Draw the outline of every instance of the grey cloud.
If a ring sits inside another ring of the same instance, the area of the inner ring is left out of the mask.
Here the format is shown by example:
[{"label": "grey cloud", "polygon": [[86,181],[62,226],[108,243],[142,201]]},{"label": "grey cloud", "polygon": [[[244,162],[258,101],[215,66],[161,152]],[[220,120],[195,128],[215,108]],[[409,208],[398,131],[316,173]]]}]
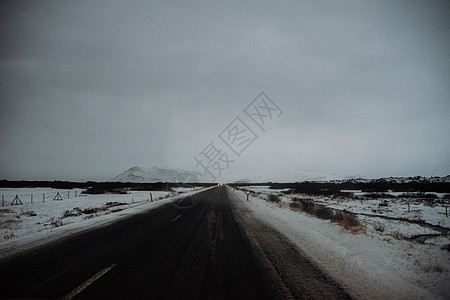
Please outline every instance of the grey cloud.
[{"label": "grey cloud", "polygon": [[412,175],[447,175],[450,166],[449,133],[449,32],[448,3],[444,1],[387,1],[365,2],[300,1],[200,2],[195,6],[179,1],[123,2],[97,1],[60,2],[54,1],[7,1],[1,3],[0,32],[2,41],[0,51],[1,137],[0,177],[12,179],[42,179],[105,180],[134,165],[151,166],[170,166],[195,169],[193,157],[227,125],[263,89],[286,111],[283,117],[274,121],[270,128],[233,166],[234,173],[249,168],[269,173],[273,167],[317,170],[367,176]]}]

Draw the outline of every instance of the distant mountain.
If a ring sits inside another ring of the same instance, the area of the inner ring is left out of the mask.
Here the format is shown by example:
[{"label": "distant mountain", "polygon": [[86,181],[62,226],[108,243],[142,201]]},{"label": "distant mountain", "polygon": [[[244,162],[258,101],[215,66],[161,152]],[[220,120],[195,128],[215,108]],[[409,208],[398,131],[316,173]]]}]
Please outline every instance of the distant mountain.
[{"label": "distant mountain", "polygon": [[335,174],[317,171],[313,171],[307,170],[308,171],[288,170],[274,170],[269,173],[264,174],[260,173],[246,174],[243,176],[237,176],[234,174],[228,178],[227,182],[244,183],[272,182],[284,182],[282,183],[291,182],[314,181],[325,181],[338,180],[348,178],[348,176],[344,176],[339,174]]},{"label": "distant mountain", "polygon": [[200,182],[199,177],[200,174],[196,172],[187,171],[175,169],[154,167],[150,168],[144,168],[136,166],[123,172],[109,181],[114,182],[129,182],[142,183],[165,182]]},{"label": "distant mountain", "polygon": [[[375,179],[362,178],[355,176],[345,176],[337,174],[316,171],[280,170],[273,170],[267,174],[258,173],[242,174],[239,172],[235,173],[230,171],[224,172],[223,177],[215,179],[219,182],[245,183],[280,182],[280,183],[309,181],[330,182],[345,182],[364,183],[381,181],[386,182],[404,183],[413,182],[443,182],[450,183],[450,175],[443,177],[424,177],[420,176],[410,177],[390,177]],[[138,183],[169,182],[211,182],[213,179],[198,172],[189,171],[177,169],[153,167],[151,168],[146,168],[135,166],[123,172],[109,181],[114,182],[134,182]]]}]

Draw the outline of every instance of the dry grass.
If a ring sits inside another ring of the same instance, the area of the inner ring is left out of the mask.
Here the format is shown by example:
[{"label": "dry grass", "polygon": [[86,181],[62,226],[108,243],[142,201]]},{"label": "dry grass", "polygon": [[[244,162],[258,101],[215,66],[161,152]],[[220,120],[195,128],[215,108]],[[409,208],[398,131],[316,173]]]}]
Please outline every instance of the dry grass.
[{"label": "dry grass", "polygon": [[374,222],[372,225],[372,226],[376,231],[380,232],[384,232],[385,230],[385,224],[380,222]]},{"label": "dry grass", "polygon": [[279,208],[284,208],[288,206],[287,203],[283,202],[280,202],[277,204]]},{"label": "dry grass", "polygon": [[280,197],[276,194],[269,194],[267,198],[268,203],[269,202],[276,203],[280,203],[281,201]]},{"label": "dry grass", "polygon": [[9,229],[11,230],[18,227],[19,223],[21,223],[21,220],[19,219],[6,219],[0,223],[0,229]]},{"label": "dry grass", "polygon": [[291,203],[289,204],[289,208],[294,211],[300,212],[304,212],[322,219],[326,220],[330,220],[337,223],[344,228],[354,233],[364,232],[364,229],[358,220],[357,216],[351,212],[333,209],[320,204],[315,203],[312,199],[297,198],[293,198]]},{"label": "dry grass", "polygon": [[350,217],[346,216],[348,217],[344,217],[344,219],[340,221],[338,221],[338,224],[342,226],[345,229],[353,233],[361,233],[365,232],[365,229],[356,218],[356,216],[354,217]]},{"label": "dry grass", "polygon": [[293,211],[300,212],[302,211],[302,207],[301,203],[296,202],[292,202],[289,204],[289,208]]},{"label": "dry grass", "polygon": [[428,266],[423,268],[423,271],[427,273],[442,273],[444,271],[442,267],[436,265],[434,266]]}]

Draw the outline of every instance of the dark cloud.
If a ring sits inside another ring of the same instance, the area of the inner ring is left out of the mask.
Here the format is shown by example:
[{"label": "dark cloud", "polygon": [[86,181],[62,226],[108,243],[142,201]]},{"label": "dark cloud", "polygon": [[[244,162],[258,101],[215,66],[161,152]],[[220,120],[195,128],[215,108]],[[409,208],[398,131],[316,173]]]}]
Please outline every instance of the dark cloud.
[{"label": "dark cloud", "polygon": [[38,179],[105,180],[134,165],[150,166],[155,165],[196,169],[193,157],[221,132],[262,89],[285,111],[282,117],[273,121],[268,129],[235,163],[230,173],[269,173],[275,169],[317,170],[346,175],[379,176],[402,175],[446,175],[450,169],[449,120],[449,5],[447,1],[386,1],[366,2],[300,1],[200,2],[195,6],[179,1],[124,2],[98,1],[3,1],[0,7],[0,90],[1,96],[0,135],[0,177],[11,179]]}]

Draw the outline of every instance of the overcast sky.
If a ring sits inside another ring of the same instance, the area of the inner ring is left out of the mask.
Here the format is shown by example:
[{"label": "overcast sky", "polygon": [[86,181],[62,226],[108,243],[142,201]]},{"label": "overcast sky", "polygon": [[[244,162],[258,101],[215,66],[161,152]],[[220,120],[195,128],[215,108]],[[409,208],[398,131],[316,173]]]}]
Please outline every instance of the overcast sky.
[{"label": "overcast sky", "polygon": [[[202,171],[194,159],[211,142],[233,161],[229,166],[229,174],[267,174],[280,170],[312,171],[369,177],[450,174],[450,22],[448,1],[315,1],[235,1],[164,1],[2,1],[0,5],[0,100],[0,179],[81,180],[107,180],[133,166],[163,166]],[[237,157],[218,136],[237,116],[259,137]],[[243,111],[262,90],[283,112],[267,120],[264,132]]]}]

